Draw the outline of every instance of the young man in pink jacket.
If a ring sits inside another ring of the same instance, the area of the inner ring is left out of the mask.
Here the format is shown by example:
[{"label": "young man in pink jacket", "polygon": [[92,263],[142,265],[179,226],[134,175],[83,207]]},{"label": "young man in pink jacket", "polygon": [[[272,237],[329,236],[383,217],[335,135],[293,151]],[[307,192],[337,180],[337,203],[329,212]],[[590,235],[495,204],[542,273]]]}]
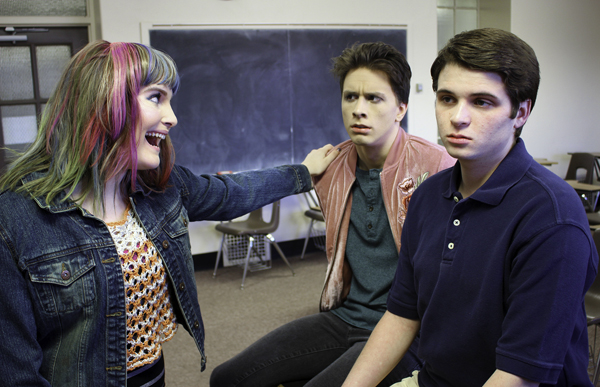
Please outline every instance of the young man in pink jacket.
[{"label": "young man in pink jacket", "polygon": [[[365,43],[346,49],[334,62],[332,72],[340,79],[343,121],[350,139],[337,146],[341,152],[324,174],[313,180],[326,222],[326,252],[329,263],[321,299],[321,313],[300,318],[271,332],[233,358],[216,368],[211,375],[211,387],[237,386],[340,386],[357,358],[375,326],[386,310],[386,301],[397,264],[400,247],[400,236],[410,198],[413,192],[427,177],[453,165],[455,161],[442,147],[407,133],[399,126],[407,111],[411,72],[405,57],[392,46],[381,43]],[[417,340],[409,353],[382,384],[386,386],[420,368],[422,364],[416,355]]]}]

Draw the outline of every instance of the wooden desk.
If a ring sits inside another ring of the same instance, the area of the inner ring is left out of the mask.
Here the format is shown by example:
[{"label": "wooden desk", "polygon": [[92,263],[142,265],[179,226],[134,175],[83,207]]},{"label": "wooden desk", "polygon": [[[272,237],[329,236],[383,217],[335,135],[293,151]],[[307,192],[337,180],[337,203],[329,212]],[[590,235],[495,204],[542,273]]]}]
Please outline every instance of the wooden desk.
[{"label": "wooden desk", "polygon": [[550,166],[554,164],[558,164],[558,162],[554,161],[550,161],[545,158],[534,158],[535,161],[544,166]]},{"label": "wooden desk", "polygon": [[580,196],[584,202],[584,207],[586,202],[589,207],[585,210],[590,212],[594,212],[598,203],[598,199],[600,195],[600,185],[596,185],[581,183],[575,180],[566,180],[566,182],[570,184]]}]

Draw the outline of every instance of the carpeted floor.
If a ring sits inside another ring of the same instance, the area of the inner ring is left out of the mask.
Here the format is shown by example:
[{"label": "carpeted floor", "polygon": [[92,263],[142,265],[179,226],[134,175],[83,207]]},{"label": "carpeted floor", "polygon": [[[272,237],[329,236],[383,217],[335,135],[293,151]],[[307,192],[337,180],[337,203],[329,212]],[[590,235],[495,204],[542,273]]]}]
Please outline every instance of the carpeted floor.
[{"label": "carpeted floor", "polygon": [[[207,369],[200,373],[200,356],[193,341],[182,327],[172,340],[164,346],[164,351],[166,366],[166,383],[168,387],[208,387],[212,369],[233,356],[256,340],[277,327],[302,316],[318,312],[318,303],[325,275],[326,261],[324,253],[314,252],[301,260],[297,257],[288,258],[296,273],[293,277],[288,267],[279,259],[273,261],[273,269],[248,273],[244,290],[239,290],[243,272],[241,268],[233,267],[219,269],[216,279],[212,277],[212,269],[195,272],[199,297],[206,333],[206,341]],[[594,328],[589,328],[590,344],[594,343]],[[600,347],[600,329],[596,337],[596,353]],[[589,371],[593,374],[593,363]]]},{"label": "carpeted floor", "polygon": [[318,312],[319,299],[325,275],[326,259],[323,252],[308,253],[302,261],[297,257],[288,258],[295,272],[295,277],[281,259],[274,260],[272,269],[247,274],[244,290],[240,290],[243,270],[238,267],[219,268],[216,279],[212,277],[212,270],[196,271],[196,279],[199,298],[206,334],[207,369],[200,373],[200,356],[193,341],[185,329],[180,327],[174,338],[163,347],[166,365],[166,386],[171,387],[207,387],[212,369],[230,358],[273,329],[297,318]]}]

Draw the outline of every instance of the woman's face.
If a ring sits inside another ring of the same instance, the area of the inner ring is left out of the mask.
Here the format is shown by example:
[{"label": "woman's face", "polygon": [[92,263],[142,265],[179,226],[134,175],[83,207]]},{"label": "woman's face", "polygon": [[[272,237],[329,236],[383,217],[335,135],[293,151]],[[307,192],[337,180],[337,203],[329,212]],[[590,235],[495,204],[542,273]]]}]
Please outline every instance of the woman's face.
[{"label": "woman's face", "polygon": [[137,157],[137,170],[143,170],[156,169],[160,164],[160,142],[165,139],[169,132],[177,123],[177,119],[172,109],[170,102],[173,95],[172,91],[168,86],[159,84],[154,84],[143,87],[137,97],[140,109],[140,120],[136,129]]}]

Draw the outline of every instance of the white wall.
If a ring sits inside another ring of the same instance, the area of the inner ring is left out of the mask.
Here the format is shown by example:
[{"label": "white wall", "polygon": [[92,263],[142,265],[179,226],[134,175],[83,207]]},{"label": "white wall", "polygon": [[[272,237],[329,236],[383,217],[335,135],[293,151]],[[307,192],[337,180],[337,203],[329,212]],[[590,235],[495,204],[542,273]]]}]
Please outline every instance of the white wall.
[{"label": "white wall", "polygon": [[[412,133],[435,142],[437,137],[429,68],[436,55],[436,0],[173,0],[167,3],[163,0],[99,0],[100,6],[102,38],[111,41],[142,41],[142,24],[261,24],[406,24],[408,29],[407,58],[413,71],[409,124]],[[541,64],[542,78],[537,104],[522,135],[533,157],[544,157],[561,163],[549,168],[563,177],[569,161],[568,151],[600,151],[600,128],[596,127],[600,119],[600,78],[597,65],[600,61],[600,45],[595,41],[600,34],[600,26],[597,22],[600,12],[600,0],[520,0],[511,2],[511,29],[534,47]],[[309,223],[302,214],[306,207],[303,197],[295,196],[283,200],[281,225],[274,237],[279,241],[303,238]],[[217,251],[220,234],[214,230],[214,222],[196,222],[191,227],[193,254]],[[414,92],[416,83],[424,84],[424,92]]]},{"label": "white wall", "polygon": [[487,27],[498,28],[509,31],[511,30],[511,17],[510,12],[511,0],[479,0],[479,27]]},{"label": "white wall", "polygon": [[524,127],[522,136],[530,153],[536,157],[544,157],[561,163],[550,168],[561,177],[565,177],[570,157],[567,152],[600,152],[600,75],[598,63],[600,63],[600,45],[597,40],[600,35],[600,0],[520,0],[511,2],[511,31],[529,43],[536,52],[541,70],[541,82],[536,105],[528,122]]}]

